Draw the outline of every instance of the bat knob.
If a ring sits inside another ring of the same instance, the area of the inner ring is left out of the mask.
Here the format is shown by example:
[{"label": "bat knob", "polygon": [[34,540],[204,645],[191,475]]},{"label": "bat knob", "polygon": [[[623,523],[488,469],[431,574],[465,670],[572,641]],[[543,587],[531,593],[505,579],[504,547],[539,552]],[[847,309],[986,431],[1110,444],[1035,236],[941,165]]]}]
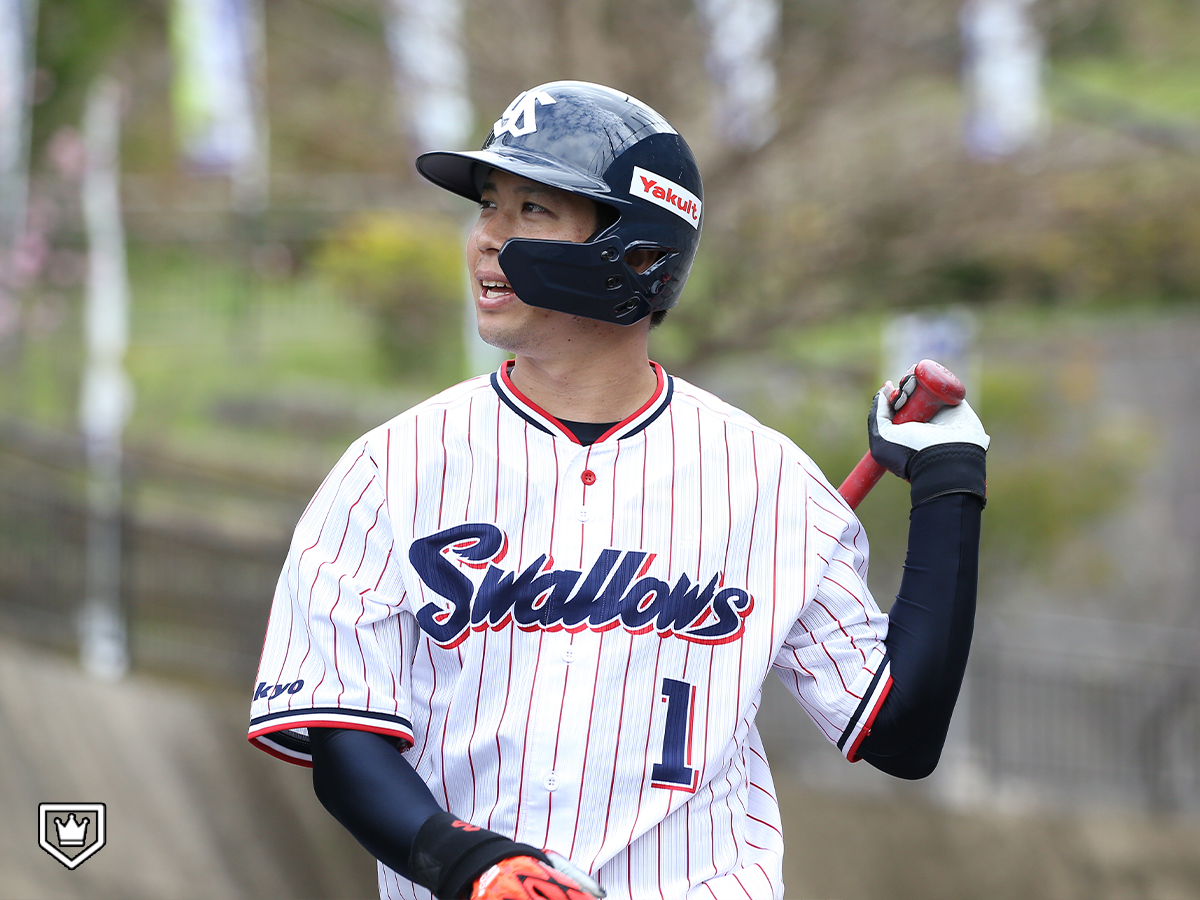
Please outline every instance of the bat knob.
[{"label": "bat knob", "polygon": [[965,389],[960,380],[945,367],[931,359],[925,359],[918,363],[902,378],[899,386],[891,399],[895,422],[926,421],[944,406],[956,406],[965,398]]}]

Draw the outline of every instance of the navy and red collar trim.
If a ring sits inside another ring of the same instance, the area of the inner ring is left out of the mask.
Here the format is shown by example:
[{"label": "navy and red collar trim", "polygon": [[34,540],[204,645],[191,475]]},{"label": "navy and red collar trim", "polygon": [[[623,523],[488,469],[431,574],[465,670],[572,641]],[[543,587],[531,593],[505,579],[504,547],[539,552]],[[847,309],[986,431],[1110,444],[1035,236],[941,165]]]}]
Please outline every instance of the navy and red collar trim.
[{"label": "navy and red collar trim", "polygon": [[[520,392],[512,383],[510,373],[515,361],[507,359],[491,377],[491,383],[501,400],[519,416],[540,430],[552,435],[565,437],[575,443],[579,443],[578,439],[556,418],[544,410]],[[629,437],[644,429],[663,413],[670,403],[673,393],[673,379],[657,363],[650,361],[657,378],[656,391],[645,404],[630,416],[616,424],[597,439],[596,443]]]}]

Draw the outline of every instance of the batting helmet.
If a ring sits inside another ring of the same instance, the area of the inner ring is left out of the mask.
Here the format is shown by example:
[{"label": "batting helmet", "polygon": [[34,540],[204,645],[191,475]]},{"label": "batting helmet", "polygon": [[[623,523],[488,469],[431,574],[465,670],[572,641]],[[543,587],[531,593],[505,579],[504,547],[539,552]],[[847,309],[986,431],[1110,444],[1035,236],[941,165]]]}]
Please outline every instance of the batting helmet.
[{"label": "batting helmet", "polygon": [[[444,188],[478,203],[487,172],[497,169],[591,199],[612,211],[596,234],[584,243],[513,238],[506,241],[499,254],[500,266],[520,300],[531,305],[619,324],[631,324],[653,312],[674,307],[692,265],[701,234],[703,191],[698,167],[689,146],[661,115],[640,101],[608,87],[578,81],[558,81],[524,91],[505,109],[479,151],[434,151],[419,156],[416,165],[423,177]],[[624,261],[626,254],[639,249],[659,254],[657,261],[641,274]]]}]

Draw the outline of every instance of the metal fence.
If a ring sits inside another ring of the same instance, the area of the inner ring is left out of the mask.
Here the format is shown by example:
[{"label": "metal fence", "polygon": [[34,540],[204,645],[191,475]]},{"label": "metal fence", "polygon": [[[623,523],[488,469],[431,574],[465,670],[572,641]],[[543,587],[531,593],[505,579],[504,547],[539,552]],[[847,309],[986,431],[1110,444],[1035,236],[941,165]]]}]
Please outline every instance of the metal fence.
[{"label": "metal fence", "polygon": [[969,670],[967,701],[969,712],[969,750],[992,784],[1037,792],[1045,798],[1085,799],[1102,803],[1135,803],[1155,810],[1200,812],[1200,631],[1062,615],[1009,613],[981,615]]},{"label": "metal fence", "polygon": [[[201,467],[134,451],[126,456],[123,491],[128,498],[151,497],[156,505],[177,510],[173,515],[135,513],[139,503],[129,502],[121,524],[121,600],[134,668],[185,677],[248,685],[254,675],[272,594],[287,551],[288,527],[281,524],[274,534],[246,535],[229,526],[238,519],[237,506],[253,506],[261,523],[263,507],[272,509],[279,524],[296,521],[317,482]],[[0,628],[33,643],[72,652],[77,644],[76,620],[85,592],[85,542],[87,519],[82,447],[75,438],[10,422],[0,423]],[[188,508],[221,508],[221,516],[177,513]]]}]

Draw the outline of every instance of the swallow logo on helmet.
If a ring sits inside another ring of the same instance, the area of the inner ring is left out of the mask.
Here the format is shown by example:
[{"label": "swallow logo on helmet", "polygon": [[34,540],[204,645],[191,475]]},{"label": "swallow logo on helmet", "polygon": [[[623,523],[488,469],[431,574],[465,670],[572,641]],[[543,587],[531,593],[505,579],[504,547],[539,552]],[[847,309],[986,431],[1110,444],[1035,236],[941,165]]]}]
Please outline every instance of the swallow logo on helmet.
[{"label": "swallow logo on helmet", "polygon": [[493,126],[493,132],[497,137],[502,133],[506,132],[514,137],[519,137],[537,131],[536,112],[537,105],[552,105],[557,101],[545,91],[526,91],[516,97]]}]

